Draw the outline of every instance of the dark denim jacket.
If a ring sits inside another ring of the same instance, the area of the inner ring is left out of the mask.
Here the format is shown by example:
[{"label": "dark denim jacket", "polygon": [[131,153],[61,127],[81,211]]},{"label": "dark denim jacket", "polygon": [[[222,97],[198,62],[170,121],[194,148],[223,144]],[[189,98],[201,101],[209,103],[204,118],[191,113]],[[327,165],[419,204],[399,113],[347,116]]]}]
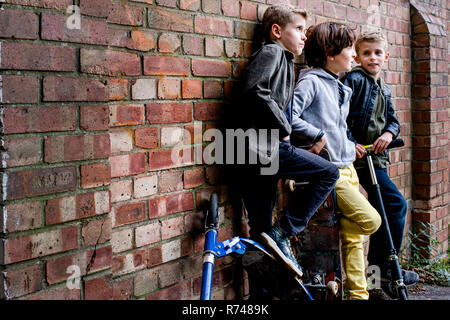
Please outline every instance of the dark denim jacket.
[{"label": "dark denim jacket", "polygon": [[[350,106],[350,110],[347,119],[347,124],[349,128],[348,135],[349,139],[357,143],[361,143],[366,140],[366,135],[373,110],[377,93],[378,86],[371,77],[366,76],[361,70],[356,70],[346,74],[341,81],[353,90]],[[391,92],[388,86],[384,84],[384,92],[386,105],[385,110],[386,125],[382,132],[391,132],[394,140],[397,137],[400,131],[400,125],[398,119],[395,114],[394,107],[391,101]]]}]

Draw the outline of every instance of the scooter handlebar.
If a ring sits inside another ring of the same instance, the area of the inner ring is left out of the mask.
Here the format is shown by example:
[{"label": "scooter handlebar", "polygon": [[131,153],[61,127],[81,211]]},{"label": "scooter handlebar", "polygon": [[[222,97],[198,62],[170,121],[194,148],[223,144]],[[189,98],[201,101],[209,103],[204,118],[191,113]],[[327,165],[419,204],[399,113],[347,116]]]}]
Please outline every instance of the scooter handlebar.
[{"label": "scooter handlebar", "polygon": [[[388,145],[387,149],[391,149],[401,147],[405,145],[404,140],[402,139],[395,139]],[[368,151],[372,150],[373,144],[370,145],[367,145],[363,147]]]}]

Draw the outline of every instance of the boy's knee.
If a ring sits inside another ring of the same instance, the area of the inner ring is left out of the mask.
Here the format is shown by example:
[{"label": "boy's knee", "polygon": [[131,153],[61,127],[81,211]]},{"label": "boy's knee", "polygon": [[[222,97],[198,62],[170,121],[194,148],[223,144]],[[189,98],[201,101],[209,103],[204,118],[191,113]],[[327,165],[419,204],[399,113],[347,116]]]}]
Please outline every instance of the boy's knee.
[{"label": "boy's knee", "polygon": [[367,224],[366,229],[367,235],[369,235],[375,233],[380,227],[382,223],[382,220],[380,215],[374,208],[373,211],[371,215],[371,221]]},{"label": "boy's knee", "polygon": [[330,164],[327,168],[327,171],[326,176],[329,180],[329,181],[334,183],[335,182],[339,179],[340,175],[339,170],[337,166],[331,163]]}]

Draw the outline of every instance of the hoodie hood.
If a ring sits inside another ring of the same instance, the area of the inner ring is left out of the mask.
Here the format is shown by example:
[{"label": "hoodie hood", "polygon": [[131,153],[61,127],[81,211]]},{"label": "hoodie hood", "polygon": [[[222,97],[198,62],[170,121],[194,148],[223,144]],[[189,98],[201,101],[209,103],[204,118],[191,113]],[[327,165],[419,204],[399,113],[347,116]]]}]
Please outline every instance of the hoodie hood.
[{"label": "hoodie hood", "polygon": [[300,80],[306,77],[306,76],[315,75],[321,78],[322,78],[334,81],[338,80],[322,68],[307,68],[305,69],[300,70],[298,78]]}]

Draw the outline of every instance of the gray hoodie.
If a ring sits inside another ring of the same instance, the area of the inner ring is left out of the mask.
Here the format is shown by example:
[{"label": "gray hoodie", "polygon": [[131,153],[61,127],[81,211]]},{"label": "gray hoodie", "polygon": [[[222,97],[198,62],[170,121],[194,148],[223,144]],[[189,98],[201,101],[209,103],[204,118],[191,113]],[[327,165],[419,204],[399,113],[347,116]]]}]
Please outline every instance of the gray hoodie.
[{"label": "gray hoodie", "polygon": [[[321,68],[301,69],[294,93],[292,113],[292,139],[295,144],[308,145],[312,145],[318,136],[322,131],[325,133],[327,141],[325,146],[329,151],[331,158],[331,162],[341,168],[348,167],[355,159],[355,143],[351,141],[347,138],[347,127],[346,120],[349,110],[349,101],[351,97],[352,90],[330,74]],[[343,95],[340,100],[341,91]]]}]

